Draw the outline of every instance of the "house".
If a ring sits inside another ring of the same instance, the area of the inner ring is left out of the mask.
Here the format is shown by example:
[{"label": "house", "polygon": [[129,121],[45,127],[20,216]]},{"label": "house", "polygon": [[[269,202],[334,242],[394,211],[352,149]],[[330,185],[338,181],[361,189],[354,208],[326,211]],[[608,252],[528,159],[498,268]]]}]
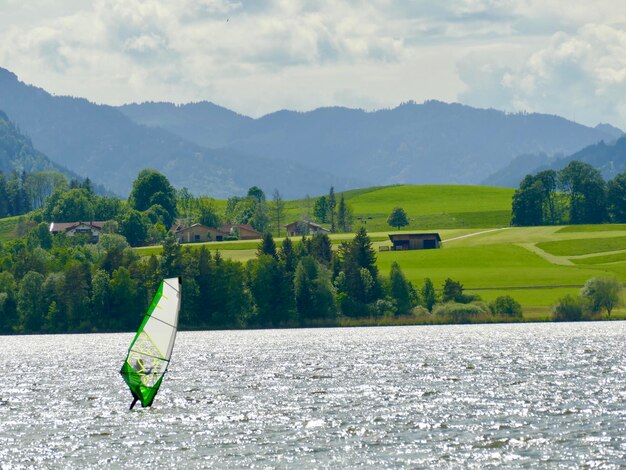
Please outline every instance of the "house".
[{"label": "house", "polygon": [[439,233],[406,233],[404,234],[390,234],[389,237],[392,243],[392,250],[400,251],[403,250],[408,250],[431,249],[440,248],[441,244],[441,239]]},{"label": "house", "polygon": [[97,243],[105,221],[95,221],[85,222],[80,221],[76,222],[51,222],[49,230],[53,235],[60,233],[64,233],[68,236],[83,235],[89,236],[92,243]]},{"label": "house", "polygon": [[234,236],[237,231],[239,232],[239,240],[251,240],[260,239],[264,236],[262,233],[255,230],[251,225],[247,224],[231,224],[220,227],[220,231],[226,233],[230,236]]},{"label": "house", "polygon": [[196,223],[186,227],[181,227],[179,226],[175,234],[176,240],[180,243],[204,242],[213,241],[221,241],[230,235],[218,229],[210,227],[197,223]]},{"label": "house", "polygon": [[320,232],[330,233],[330,230],[310,221],[304,220],[299,220],[286,225],[285,224],[285,228],[288,236],[294,236],[314,234]]},{"label": "house", "polygon": [[249,225],[245,224],[231,225],[225,225],[217,229],[196,223],[186,227],[182,226],[178,226],[175,234],[176,238],[179,243],[205,242],[212,241],[223,241],[235,236],[238,229],[239,235],[238,239],[243,240],[262,239],[262,234],[254,229]]}]

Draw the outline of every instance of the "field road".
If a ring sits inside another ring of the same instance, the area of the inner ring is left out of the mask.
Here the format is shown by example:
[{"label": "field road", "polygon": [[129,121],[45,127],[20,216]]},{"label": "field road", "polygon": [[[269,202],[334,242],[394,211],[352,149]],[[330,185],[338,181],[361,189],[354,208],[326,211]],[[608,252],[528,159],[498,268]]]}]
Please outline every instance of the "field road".
[{"label": "field road", "polygon": [[441,243],[448,242],[456,240],[474,236],[487,233],[504,230],[510,229],[512,227],[501,227],[503,228],[499,228],[475,232],[452,238],[444,240],[443,239]]}]

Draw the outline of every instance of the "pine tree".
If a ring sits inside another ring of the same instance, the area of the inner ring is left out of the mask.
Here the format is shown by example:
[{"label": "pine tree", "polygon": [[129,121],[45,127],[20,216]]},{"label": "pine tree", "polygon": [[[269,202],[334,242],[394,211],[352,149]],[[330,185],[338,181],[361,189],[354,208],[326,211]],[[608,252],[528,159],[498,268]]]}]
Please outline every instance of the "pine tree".
[{"label": "pine tree", "polygon": [[259,256],[265,255],[269,255],[276,259],[278,259],[276,246],[272,235],[270,232],[266,232],[263,236],[262,240],[258,246],[256,254]]},{"label": "pine tree", "polygon": [[327,211],[328,219],[331,225],[331,232],[336,232],[336,221],[335,216],[336,200],[334,191],[334,187],[331,186],[327,202]]},{"label": "pine tree", "polygon": [[431,311],[436,302],[436,294],[433,283],[430,278],[426,278],[422,287],[421,292],[421,297],[425,307],[430,311]]},{"label": "pine tree", "polygon": [[394,261],[391,267],[389,283],[390,281],[390,293],[393,300],[395,300],[397,308],[397,313],[401,315],[409,313],[411,308],[410,289],[409,284],[401,270],[400,266]]}]

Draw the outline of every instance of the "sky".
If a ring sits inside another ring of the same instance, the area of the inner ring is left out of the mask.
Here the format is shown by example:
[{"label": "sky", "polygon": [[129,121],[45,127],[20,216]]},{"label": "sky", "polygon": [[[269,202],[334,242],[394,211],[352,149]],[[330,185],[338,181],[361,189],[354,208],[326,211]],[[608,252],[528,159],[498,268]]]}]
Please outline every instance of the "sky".
[{"label": "sky", "polygon": [[207,100],[253,118],[282,109],[305,111],[324,106],[344,106],[369,110],[394,107],[408,101],[440,100],[515,112],[522,111],[555,114],[592,126],[605,121],[626,130],[626,2],[622,0],[431,0],[238,0],[0,0],[0,66],[17,74],[20,80],[56,94],[84,97],[94,102],[114,105],[146,101],[193,102]]}]

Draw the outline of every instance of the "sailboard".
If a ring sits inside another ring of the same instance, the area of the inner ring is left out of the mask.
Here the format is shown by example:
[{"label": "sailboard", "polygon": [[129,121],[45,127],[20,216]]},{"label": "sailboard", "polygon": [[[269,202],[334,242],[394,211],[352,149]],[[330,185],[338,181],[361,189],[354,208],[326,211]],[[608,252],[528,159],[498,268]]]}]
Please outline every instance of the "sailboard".
[{"label": "sailboard", "polygon": [[140,400],[142,407],[151,406],[168,368],[176,336],[180,306],[181,277],[166,279],[162,281],[142,322],[128,350],[128,354],[120,372],[124,380],[130,389],[134,399],[130,409]]}]

